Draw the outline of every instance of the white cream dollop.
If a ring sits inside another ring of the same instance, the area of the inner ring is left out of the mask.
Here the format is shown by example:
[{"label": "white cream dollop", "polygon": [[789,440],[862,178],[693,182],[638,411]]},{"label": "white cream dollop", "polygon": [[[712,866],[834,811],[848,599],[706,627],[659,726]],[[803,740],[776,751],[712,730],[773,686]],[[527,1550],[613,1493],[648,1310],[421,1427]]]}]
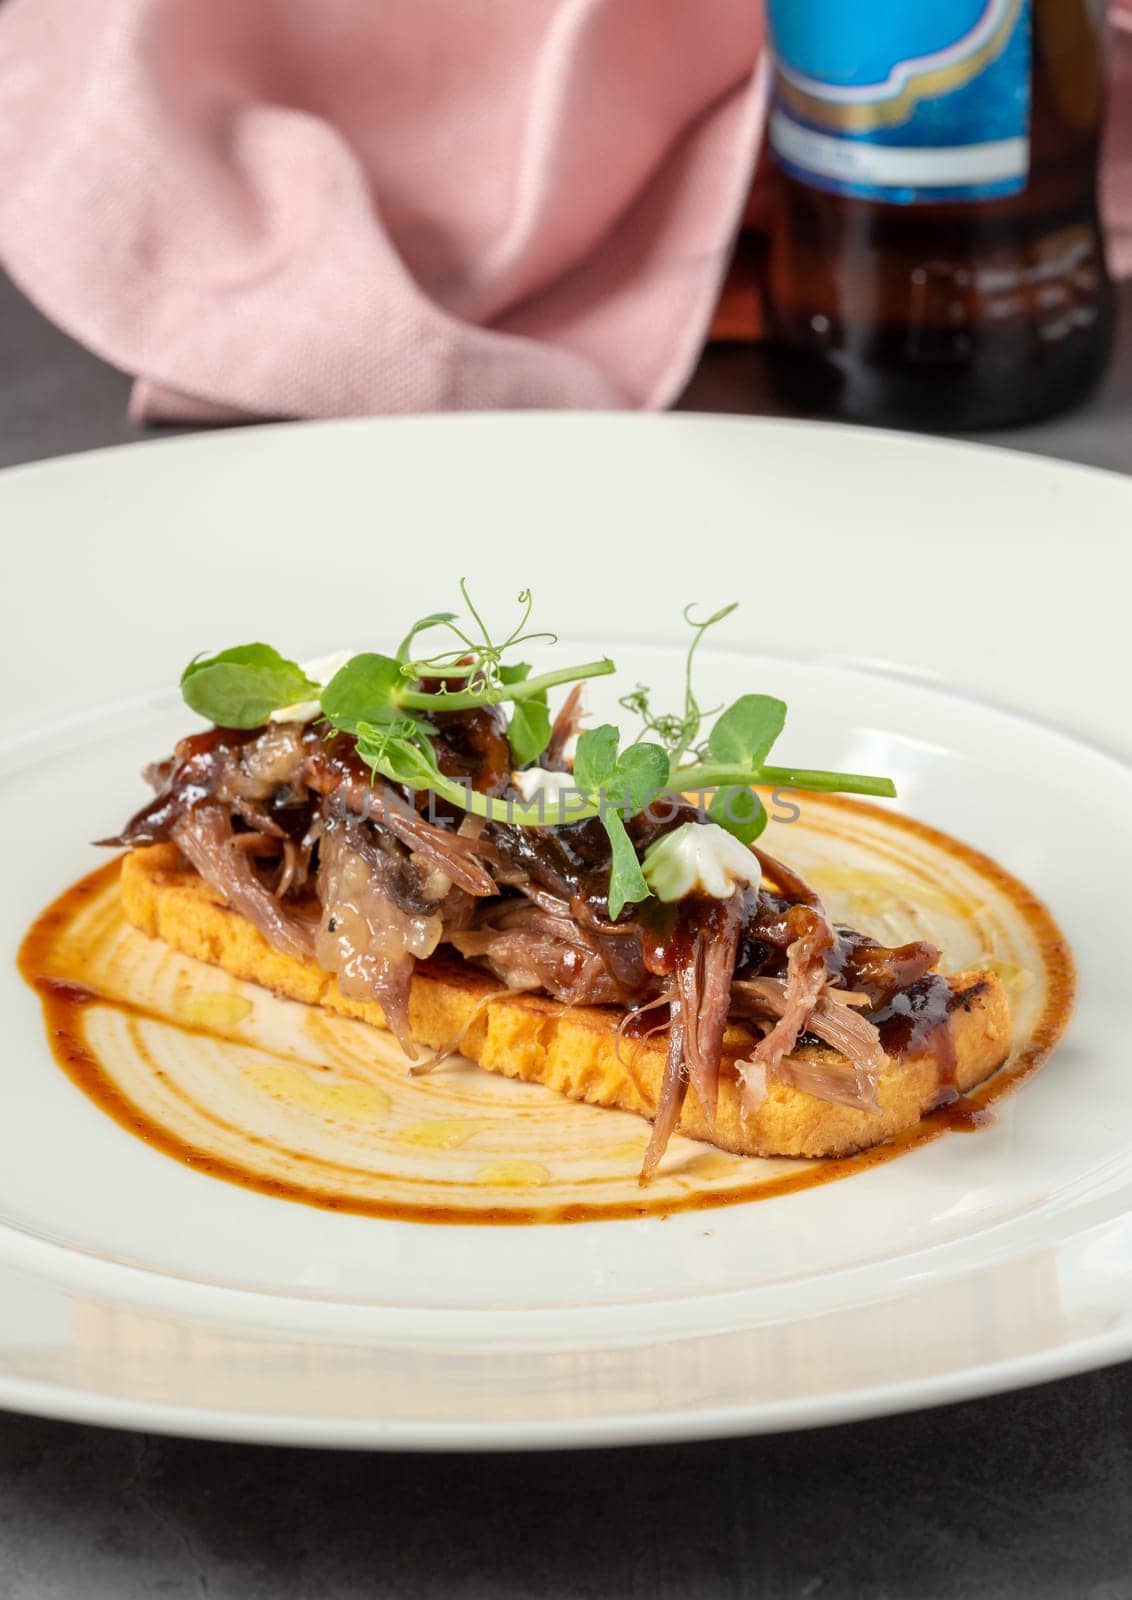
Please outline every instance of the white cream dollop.
[{"label": "white cream dollop", "polygon": [[[302,664],[302,669],[307,678],[324,689],[338,671],[358,653],[351,650],[341,650]],[[270,714],[269,721],[273,723],[306,723],[315,719],[321,713],[318,700],[307,700],[277,709]]]},{"label": "white cream dollop", "polygon": [[748,848],[718,824],[689,822],[658,839],[647,850],[642,862],[644,876],[654,894],[662,901],[674,902],[696,892],[718,899],[729,898],[740,883],[757,889],[761,881],[761,870],[758,860]]},{"label": "white cream dollop", "polygon": [[511,785],[519,792],[525,802],[532,803],[540,799],[550,804],[558,804],[564,795],[576,796],[579,792],[572,772],[552,771],[537,766],[511,773]]}]

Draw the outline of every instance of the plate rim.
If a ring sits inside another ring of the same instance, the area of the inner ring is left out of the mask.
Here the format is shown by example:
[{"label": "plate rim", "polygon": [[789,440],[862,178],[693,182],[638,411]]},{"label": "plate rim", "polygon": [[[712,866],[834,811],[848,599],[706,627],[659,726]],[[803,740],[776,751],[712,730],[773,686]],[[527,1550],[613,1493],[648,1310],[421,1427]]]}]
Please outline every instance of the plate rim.
[{"label": "plate rim", "polygon": [[437,1453],[574,1451],[710,1441],[816,1429],[940,1407],[1037,1386],[1109,1366],[1132,1357],[1132,1332],[1100,1334],[1047,1352],[964,1368],[956,1372],[780,1402],[757,1401],[702,1409],[612,1413],[596,1419],[452,1422],[303,1418],[293,1413],[195,1407],[164,1402],[126,1400],[73,1387],[0,1375],[0,1407],[21,1414],[123,1430],[225,1442],[307,1448]]}]

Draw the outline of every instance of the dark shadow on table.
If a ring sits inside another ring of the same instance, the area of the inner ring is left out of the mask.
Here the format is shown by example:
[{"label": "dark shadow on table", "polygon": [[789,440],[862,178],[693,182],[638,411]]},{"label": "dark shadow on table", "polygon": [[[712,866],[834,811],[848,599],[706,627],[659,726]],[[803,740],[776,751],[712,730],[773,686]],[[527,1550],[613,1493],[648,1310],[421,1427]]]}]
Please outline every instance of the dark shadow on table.
[{"label": "dark shadow on table", "polygon": [[1013,1395],[837,1429],[711,1444],[530,1456],[429,1456],[336,1454],[170,1440],[0,1415],[0,1597],[35,1600],[81,1593],[82,1600],[175,1600],[179,1596],[226,1600],[453,1597],[471,1600],[761,1597],[883,1597],[966,1600],[1013,1596],[1106,1600],[1132,1595],[1132,1367],[1126,1366]]}]

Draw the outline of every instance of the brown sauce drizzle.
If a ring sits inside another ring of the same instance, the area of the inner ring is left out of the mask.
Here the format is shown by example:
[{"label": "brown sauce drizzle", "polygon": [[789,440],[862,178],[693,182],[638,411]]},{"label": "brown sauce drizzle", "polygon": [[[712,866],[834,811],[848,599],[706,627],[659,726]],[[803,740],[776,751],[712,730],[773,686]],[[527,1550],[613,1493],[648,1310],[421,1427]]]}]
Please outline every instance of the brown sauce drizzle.
[{"label": "brown sauce drizzle", "polygon": [[[971,1002],[972,994],[953,996],[944,979],[928,974],[877,1017],[887,1052],[933,1050],[939,1067],[942,1103],[916,1126],[890,1142],[849,1157],[816,1160],[784,1176],[726,1190],[690,1190],[678,1195],[642,1192],[631,1201],[610,1203],[524,1204],[457,1206],[400,1203],[342,1195],[329,1188],[271,1179],[193,1146],[147,1116],[123,1095],[83,1039],[82,1012],[95,1003],[145,1017],[146,1009],[103,996],[72,978],[61,979],[49,969],[56,941],[91,899],[105,892],[116,877],[120,862],[112,860],[66,890],[34,923],[21,945],[18,960],[23,977],[41,998],[49,1043],[58,1063],[79,1089],[126,1130],[182,1164],[245,1188],[324,1209],[392,1219],[451,1224],[521,1224],[626,1219],[702,1210],[794,1193],[880,1166],[950,1131],[973,1132],[994,1122],[993,1103],[1025,1081],[1047,1058],[1065,1029],[1073,1004],[1076,975],[1069,950],[1045,908],[1025,888],[986,857],[909,818],[892,817],[893,824],[946,847],[997,883],[1027,922],[1043,953],[1047,984],[1045,1002],[1028,1042],[1009,1064],[969,1094],[955,1097],[954,1056],[946,1021],[951,1007]],[[176,1022],[185,1033],[224,1035],[200,1023]]]},{"label": "brown sauce drizzle", "polygon": [[961,996],[954,994],[945,977],[935,973],[929,973],[898,993],[890,1003],[871,1017],[878,1030],[885,1052],[891,1056],[929,1054],[934,1057],[938,1075],[940,1104],[956,1099],[957,1058],[949,1023],[952,1011],[961,1004],[969,1008],[974,997],[970,991]]}]

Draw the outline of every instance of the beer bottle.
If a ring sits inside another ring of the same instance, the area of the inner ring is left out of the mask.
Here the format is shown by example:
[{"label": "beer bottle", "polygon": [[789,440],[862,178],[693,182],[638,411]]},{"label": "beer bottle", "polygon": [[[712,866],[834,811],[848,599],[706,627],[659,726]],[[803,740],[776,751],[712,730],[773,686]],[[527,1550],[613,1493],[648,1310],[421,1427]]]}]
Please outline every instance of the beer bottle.
[{"label": "beer bottle", "polygon": [[1113,305],[1097,212],[1096,183],[1102,96],[1102,0],[768,0],[774,77],[769,119],[773,219],[766,282],[774,372],[789,401],[803,408],[903,426],[964,429],[1019,423],[1067,408],[1083,397],[1102,372],[1112,340]]}]

